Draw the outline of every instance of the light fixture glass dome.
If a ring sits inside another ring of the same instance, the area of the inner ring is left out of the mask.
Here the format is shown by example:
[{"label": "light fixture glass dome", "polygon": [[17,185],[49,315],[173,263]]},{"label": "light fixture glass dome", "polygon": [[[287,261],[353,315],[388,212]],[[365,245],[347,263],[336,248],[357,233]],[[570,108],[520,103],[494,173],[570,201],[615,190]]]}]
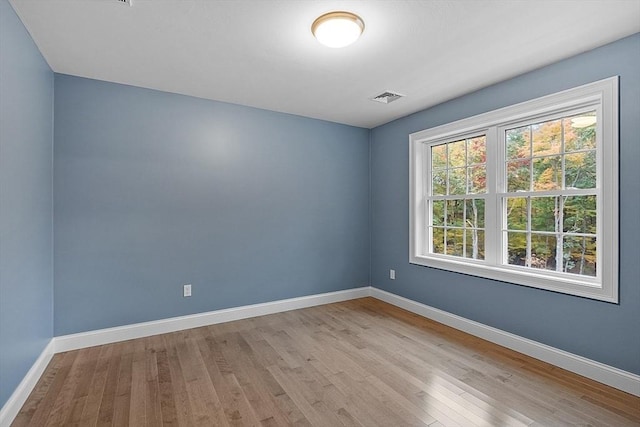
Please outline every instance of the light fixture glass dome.
[{"label": "light fixture glass dome", "polygon": [[364,29],[364,23],[360,17],[350,12],[338,11],[325,14],[317,18],[312,25],[312,32],[319,42],[331,48],[339,48],[347,46],[355,42],[360,36]]}]

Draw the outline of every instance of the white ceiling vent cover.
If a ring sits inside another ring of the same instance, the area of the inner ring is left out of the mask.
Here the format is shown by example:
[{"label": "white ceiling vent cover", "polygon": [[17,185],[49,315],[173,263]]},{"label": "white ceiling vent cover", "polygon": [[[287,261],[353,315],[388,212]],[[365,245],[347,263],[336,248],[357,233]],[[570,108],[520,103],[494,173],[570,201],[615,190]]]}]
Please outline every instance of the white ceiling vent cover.
[{"label": "white ceiling vent cover", "polygon": [[370,99],[373,101],[379,102],[381,103],[388,104],[402,97],[404,97],[404,95],[394,92],[390,91],[386,91]]}]

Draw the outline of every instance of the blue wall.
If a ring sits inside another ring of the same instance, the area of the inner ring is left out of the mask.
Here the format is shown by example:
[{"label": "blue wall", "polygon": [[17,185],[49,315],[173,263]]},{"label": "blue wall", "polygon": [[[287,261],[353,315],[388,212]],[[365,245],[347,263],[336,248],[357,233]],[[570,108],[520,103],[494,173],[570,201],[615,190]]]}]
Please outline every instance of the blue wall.
[{"label": "blue wall", "polygon": [[[257,109],[56,74],[54,176],[55,335],[59,335],[362,286],[369,284],[369,130]],[[183,283],[193,284],[193,297],[182,298]]]},{"label": "blue wall", "polygon": [[[372,285],[443,310],[632,372],[640,374],[640,260],[637,247],[640,240],[640,166],[640,33],[620,41],[501,83],[373,129],[371,135],[371,166],[372,244],[371,275]],[[618,305],[488,280],[409,264],[408,135],[414,132],[608,77],[620,76],[620,283],[620,301]],[[396,281],[389,280],[388,271],[396,269]]]},{"label": "blue wall", "polygon": [[0,0],[0,407],[2,407],[52,337],[53,318],[52,312],[52,184],[53,112],[53,74],[7,0]]}]

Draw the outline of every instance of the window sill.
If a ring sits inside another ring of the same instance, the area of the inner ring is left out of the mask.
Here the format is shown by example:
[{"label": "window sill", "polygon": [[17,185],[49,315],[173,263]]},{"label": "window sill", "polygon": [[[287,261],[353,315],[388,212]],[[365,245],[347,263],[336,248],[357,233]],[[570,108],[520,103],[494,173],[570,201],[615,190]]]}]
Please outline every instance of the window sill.
[{"label": "window sill", "polygon": [[568,277],[564,274],[558,274],[554,277],[554,272],[546,272],[542,274],[515,266],[503,266],[487,265],[481,262],[472,260],[460,260],[445,256],[411,255],[410,263],[494,280],[514,284],[587,298],[614,303],[618,302],[617,295],[610,289],[598,283],[595,278],[581,277]]}]

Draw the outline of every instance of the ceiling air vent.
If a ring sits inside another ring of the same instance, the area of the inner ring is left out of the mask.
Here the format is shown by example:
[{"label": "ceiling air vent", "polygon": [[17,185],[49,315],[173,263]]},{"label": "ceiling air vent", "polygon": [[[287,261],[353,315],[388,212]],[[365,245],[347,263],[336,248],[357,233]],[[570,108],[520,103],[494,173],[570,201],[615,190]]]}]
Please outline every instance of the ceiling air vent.
[{"label": "ceiling air vent", "polygon": [[404,97],[404,95],[397,93],[389,91],[386,91],[370,99],[373,101],[379,102],[381,103],[388,104],[402,97]]},{"label": "ceiling air vent", "polygon": [[115,0],[119,3],[126,5],[132,6],[132,0]]}]

